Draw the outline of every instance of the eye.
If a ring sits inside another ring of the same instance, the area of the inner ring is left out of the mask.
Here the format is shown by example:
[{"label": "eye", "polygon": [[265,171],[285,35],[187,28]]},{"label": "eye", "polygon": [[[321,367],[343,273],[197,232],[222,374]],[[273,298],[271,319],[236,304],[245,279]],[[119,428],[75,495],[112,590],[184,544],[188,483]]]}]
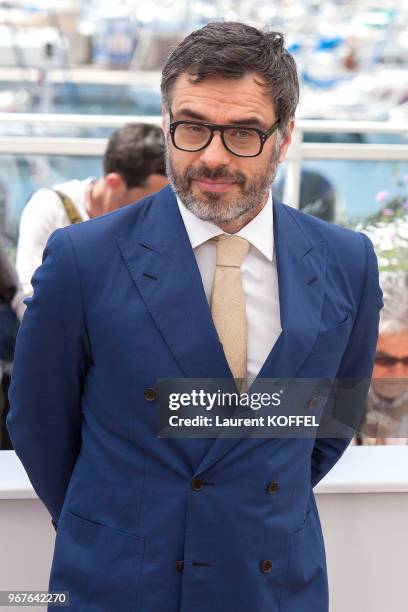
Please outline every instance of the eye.
[{"label": "eye", "polygon": [[198,134],[202,133],[207,130],[206,129],[204,126],[202,126],[194,124],[193,125],[185,124],[184,126],[183,124],[183,129],[193,134]]},{"label": "eye", "polygon": [[397,359],[391,355],[383,354],[380,353],[375,356],[375,361],[377,365],[386,366],[393,365],[396,363]]},{"label": "eye", "polygon": [[252,130],[237,128],[233,130],[232,129],[231,135],[235,138],[241,139],[243,140],[247,139],[252,138],[254,137],[254,133]]}]

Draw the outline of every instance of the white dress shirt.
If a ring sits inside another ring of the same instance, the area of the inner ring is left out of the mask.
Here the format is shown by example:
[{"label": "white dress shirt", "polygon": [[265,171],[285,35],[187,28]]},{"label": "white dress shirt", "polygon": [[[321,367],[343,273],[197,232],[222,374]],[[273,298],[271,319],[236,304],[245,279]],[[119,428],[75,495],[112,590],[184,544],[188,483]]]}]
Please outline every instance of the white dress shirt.
[{"label": "white dress shirt", "polygon": [[[267,202],[261,211],[245,226],[235,234],[249,241],[250,247],[241,267],[241,274],[246,305],[247,327],[247,375],[249,379],[256,377],[281,332],[278,282],[273,230],[273,203],[271,192]],[[211,291],[216,265],[216,244],[207,242],[212,237],[226,232],[211,222],[201,220],[185,207],[177,197],[178,205],[198,264],[207,300],[210,304]]]}]

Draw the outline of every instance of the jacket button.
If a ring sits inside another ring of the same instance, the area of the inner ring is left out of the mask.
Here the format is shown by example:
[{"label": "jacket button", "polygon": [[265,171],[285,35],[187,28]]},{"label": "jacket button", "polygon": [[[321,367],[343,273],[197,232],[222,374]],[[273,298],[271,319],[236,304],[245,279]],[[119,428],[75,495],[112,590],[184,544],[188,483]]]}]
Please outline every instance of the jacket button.
[{"label": "jacket button", "polygon": [[184,568],[184,561],[182,560],[178,560],[176,564],[177,568],[177,569],[179,572],[183,572]]},{"label": "jacket button", "polygon": [[271,482],[266,485],[266,490],[268,494],[273,494],[278,490],[279,486],[278,482],[274,481]]},{"label": "jacket button", "polygon": [[146,388],[144,391],[144,398],[149,401],[153,401],[156,400],[157,394],[156,390],[152,388]]},{"label": "jacket button", "polygon": [[264,573],[269,573],[272,569],[272,561],[268,560],[262,560],[261,563],[261,571]]},{"label": "jacket button", "polygon": [[308,403],[308,407],[309,409],[313,409],[317,407],[319,399],[318,397],[314,397],[310,399]]},{"label": "jacket button", "polygon": [[204,485],[204,481],[202,477],[196,476],[198,477],[193,478],[191,482],[191,488],[195,491],[199,491],[203,489]]}]

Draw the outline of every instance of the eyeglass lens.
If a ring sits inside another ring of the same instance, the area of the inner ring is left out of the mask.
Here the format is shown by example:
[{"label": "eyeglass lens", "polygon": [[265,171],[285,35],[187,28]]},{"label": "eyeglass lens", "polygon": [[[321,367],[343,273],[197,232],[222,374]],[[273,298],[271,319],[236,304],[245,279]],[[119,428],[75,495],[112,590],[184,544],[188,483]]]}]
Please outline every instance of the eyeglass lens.
[{"label": "eyeglass lens", "polygon": [[378,354],[375,358],[375,363],[381,366],[388,367],[393,367],[398,363],[402,363],[403,365],[408,367],[408,356],[400,358],[391,355],[383,354]]},{"label": "eyeglass lens", "polygon": [[[226,128],[223,133],[225,143],[232,152],[242,155],[253,155],[258,153],[261,147],[261,141],[260,136],[256,131],[249,128],[238,128]],[[198,124],[182,124],[177,125],[174,136],[176,146],[189,151],[196,151],[204,147],[209,143],[211,136],[211,128]]]}]

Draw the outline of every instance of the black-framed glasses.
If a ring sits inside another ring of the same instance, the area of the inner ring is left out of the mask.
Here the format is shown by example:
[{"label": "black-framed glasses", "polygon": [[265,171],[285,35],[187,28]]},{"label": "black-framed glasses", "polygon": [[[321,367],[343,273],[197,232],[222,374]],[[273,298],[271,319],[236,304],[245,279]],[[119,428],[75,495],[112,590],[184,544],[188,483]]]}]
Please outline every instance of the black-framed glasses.
[{"label": "black-framed glasses", "polygon": [[386,353],[377,353],[375,356],[375,364],[385,367],[394,367],[398,363],[402,363],[406,367],[408,367],[408,355],[400,358]]},{"label": "black-framed glasses", "polygon": [[242,157],[253,157],[257,156],[262,152],[264,145],[267,140],[275,131],[279,124],[279,119],[265,132],[259,129],[250,127],[229,125],[221,125],[185,120],[179,121],[171,122],[169,126],[172,143],[178,149],[189,152],[197,152],[204,149],[211,143],[215,131],[221,132],[221,139],[226,150],[235,155]]}]

